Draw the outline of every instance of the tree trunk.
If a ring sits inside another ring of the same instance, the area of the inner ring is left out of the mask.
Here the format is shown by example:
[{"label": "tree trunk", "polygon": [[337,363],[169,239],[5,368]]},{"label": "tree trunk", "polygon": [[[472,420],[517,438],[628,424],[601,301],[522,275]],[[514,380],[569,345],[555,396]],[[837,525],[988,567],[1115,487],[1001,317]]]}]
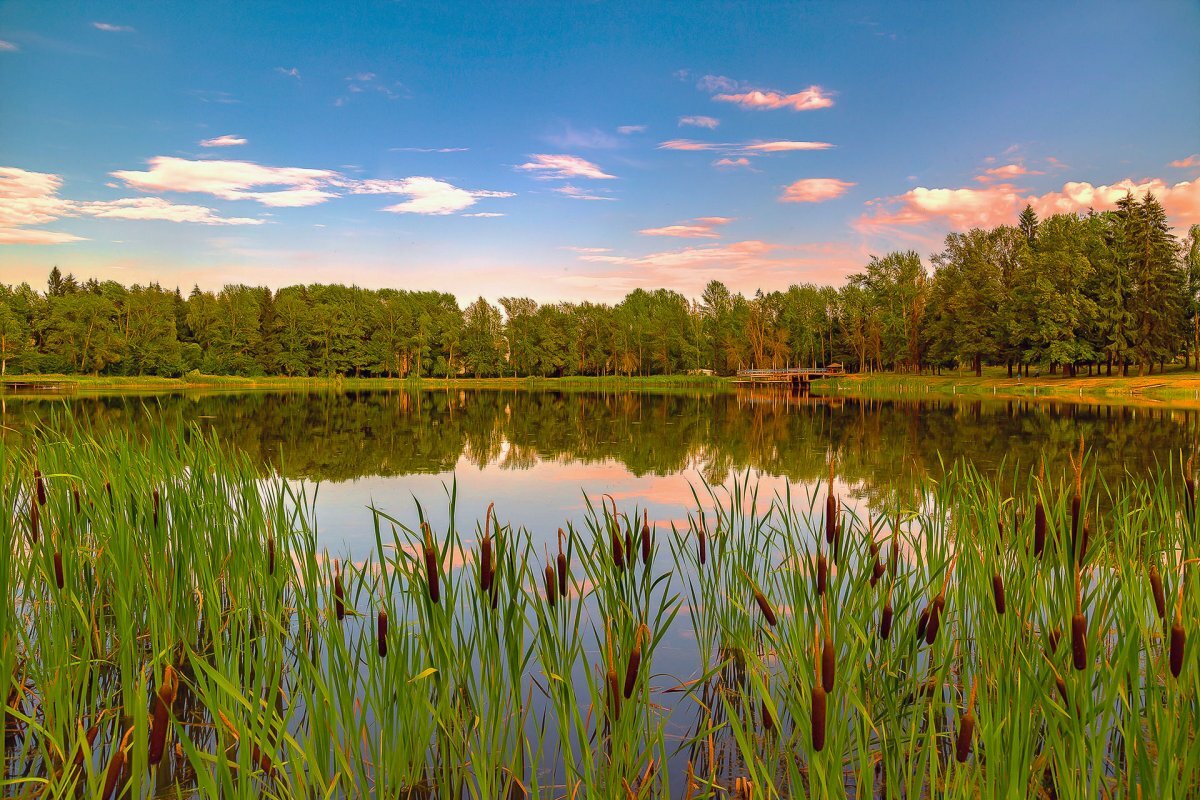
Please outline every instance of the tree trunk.
[{"label": "tree trunk", "polygon": [[981,377],[982,373],[982,359],[980,354],[976,354],[974,361],[974,369],[976,377]]}]

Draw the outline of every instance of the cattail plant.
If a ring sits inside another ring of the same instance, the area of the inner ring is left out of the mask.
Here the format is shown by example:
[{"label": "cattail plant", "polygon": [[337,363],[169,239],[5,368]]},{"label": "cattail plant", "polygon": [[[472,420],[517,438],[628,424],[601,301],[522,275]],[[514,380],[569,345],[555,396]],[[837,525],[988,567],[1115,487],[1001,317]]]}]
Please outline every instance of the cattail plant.
[{"label": "cattail plant", "polygon": [[777,616],[775,611],[768,599],[758,586],[743,569],[742,574],[750,585],[756,602],[763,616],[769,625],[773,627],[777,625]]},{"label": "cattail plant", "polygon": [[34,474],[34,478],[36,490],[37,503],[41,506],[45,506],[47,501],[45,482],[41,470],[35,467]]},{"label": "cattail plant", "polygon": [[566,598],[568,587],[568,560],[563,549],[564,532],[562,528],[558,528],[558,537],[557,573],[559,593],[561,597]]},{"label": "cattail plant", "polygon": [[817,596],[824,596],[827,590],[828,572],[828,562],[823,553],[818,552],[817,558],[816,581]]},{"label": "cattail plant", "polygon": [[159,689],[156,695],[153,709],[148,750],[148,763],[152,766],[157,765],[161,760],[164,752],[167,731],[170,721],[170,712],[176,698],[178,686],[178,679],[174,667],[169,664],[164,668],[163,676]]},{"label": "cattail plant", "polygon": [[922,610],[919,615],[916,630],[916,637],[918,644],[925,639],[927,629],[930,616],[930,608],[927,604]]},{"label": "cattail plant", "polygon": [[1189,458],[1186,465],[1185,476],[1185,486],[1187,501],[1186,510],[1189,517],[1194,519],[1196,507],[1196,487],[1194,475],[1194,468],[1195,452]]},{"label": "cattail plant", "polygon": [[831,454],[828,465],[829,473],[825,515],[825,536],[827,545],[833,545],[837,534],[838,510],[838,499],[834,491],[835,467],[835,457]]},{"label": "cattail plant", "polygon": [[821,671],[823,688],[827,694],[833,692],[836,676],[836,656],[832,634],[832,627],[830,623],[828,604],[827,598],[823,598],[823,618],[824,636],[821,653],[821,660],[822,664]]},{"label": "cattail plant", "polygon": [[621,701],[621,687],[618,682],[618,676],[614,666],[612,644],[612,635],[610,625],[606,624],[607,662],[606,682],[608,701],[608,712],[610,724],[614,724],[619,720]]},{"label": "cattail plant", "polygon": [[273,535],[269,534],[267,540],[267,568],[268,574],[273,576],[275,569],[275,541]]},{"label": "cattail plant", "polygon": [[1047,654],[1050,655],[1057,653],[1062,634],[1061,628],[1056,627],[1056,628],[1051,629],[1047,636],[1046,649]]},{"label": "cattail plant", "polygon": [[893,621],[892,592],[892,584],[889,583],[887,596],[881,614],[881,618],[879,628],[879,639],[884,640],[889,639]]},{"label": "cattail plant", "polygon": [[376,636],[377,644],[377,651],[380,658],[386,658],[388,651],[388,635],[389,617],[386,609],[381,607],[377,614]]},{"label": "cattail plant", "polygon": [[160,500],[160,496],[158,488],[154,488],[152,492],[152,511],[153,525],[157,530],[159,522]]},{"label": "cattail plant", "polygon": [[76,515],[81,514],[81,503],[80,494],[78,486],[73,486],[72,489],[73,502]]},{"label": "cattail plant", "polygon": [[544,584],[546,601],[548,608],[553,609],[556,603],[557,596],[558,582],[553,564],[547,554],[547,559],[544,574]]},{"label": "cattail plant", "polygon": [[769,734],[774,732],[776,725],[774,717],[770,710],[767,699],[764,698],[761,704],[761,714],[762,724],[765,732]]},{"label": "cattail plant", "polygon": [[31,542],[36,545],[40,538],[40,505],[31,497],[29,515],[29,526]]},{"label": "cattail plant", "polygon": [[819,631],[814,631],[814,668],[815,672],[812,693],[812,700],[810,716],[810,730],[813,750],[821,753],[825,744],[826,732],[827,694],[823,684],[819,637]]},{"label": "cattail plant", "polygon": [[493,588],[494,576],[494,567],[492,550],[493,546],[491,535],[491,521],[494,508],[494,504],[489,504],[485,518],[483,529],[483,535],[480,541],[479,571],[480,589],[482,594],[486,596],[490,594]]},{"label": "cattail plant", "polygon": [[115,794],[122,777],[125,767],[128,749],[130,745],[134,729],[131,725],[125,732],[111,758],[106,769],[104,786],[100,796],[102,800],[110,800]]},{"label": "cattail plant", "polygon": [[1165,595],[1161,576],[1155,564],[1150,564],[1148,571],[1148,575],[1154,601],[1156,612],[1160,620],[1165,621]]},{"label": "cattail plant", "polygon": [[1182,670],[1184,651],[1186,644],[1186,632],[1183,625],[1182,611],[1184,594],[1185,573],[1181,570],[1179,587],[1175,618],[1170,631],[1169,658],[1169,666],[1173,677],[1178,679]]},{"label": "cattail plant", "polygon": [[703,511],[701,509],[699,517],[699,524],[697,528],[698,550],[698,559],[701,566],[705,565],[707,553],[706,541],[707,541],[706,523]]},{"label": "cattail plant", "polygon": [[335,559],[334,564],[334,569],[333,592],[334,598],[335,616],[338,622],[344,621],[345,613],[345,600],[343,584],[339,561]]},{"label": "cattail plant", "polygon": [[434,543],[431,529],[427,522],[422,522],[423,535],[423,552],[428,594],[430,601],[436,604],[440,602],[440,577],[437,550]]},{"label": "cattail plant", "polygon": [[625,570],[625,546],[620,533],[619,527],[619,519],[617,511],[616,501],[609,496],[605,496],[612,502],[612,512],[610,524],[611,548],[612,560],[617,569],[621,571]]},{"label": "cattail plant", "polygon": [[56,550],[53,555],[53,563],[56,586],[62,592],[65,583],[61,551]]},{"label": "cattail plant", "polygon": [[1072,653],[1074,669],[1081,671],[1087,667],[1087,621],[1082,612],[1081,586],[1079,568],[1075,569],[1075,611],[1071,618]]},{"label": "cattail plant", "polygon": [[638,678],[642,657],[642,641],[646,628],[643,623],[636,629],[633,649],[630,653],[626,668],[623,691],[625,700],[631,698]]},{"label": "cattail plant", "polygon": [[974,679],[972,679],[970,694],[966,709],[961,719],[956,739],[956,759],[958,763],[964,763],[969,756],[975,725],[975,720],[973,712],[976,694],[976,685]]},{"label": "cattail plant", "polygon": [[1084,439],[1081,434],[1079,441],[1078,458],[1073,454],[1068,453],[1073,475],[1073,492],[1070,503],[1071,523],[1071,540],[1073,552],[1077,558],[1083,558],[1079,548],[1080,518],[1082,499],[1082,486],[1083,478],[1082,474],[1084,450]]},{"label": "cattail plant", "polygon": [[1005,615],[1006,605],[1005,591],[1002,577],[999,571],[995,571],[992,576],[992,589],[995,609],[998,615]]},{"label": "cattail plant", "polygon": [[642,562],[644,566],[648,566],[650,560],[652,545],[652,540],[651,529],[648,523],[648,510],[644,510],[643,523],[641,530],[641,552]]}]

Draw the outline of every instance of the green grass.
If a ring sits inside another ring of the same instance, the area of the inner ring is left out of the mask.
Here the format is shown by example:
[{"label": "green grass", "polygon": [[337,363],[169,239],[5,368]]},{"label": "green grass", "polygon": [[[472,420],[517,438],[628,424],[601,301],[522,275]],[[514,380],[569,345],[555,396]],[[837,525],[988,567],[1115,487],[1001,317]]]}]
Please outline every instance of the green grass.
[{"label": "green grass", "polygon": [[[866,518],[833,497],[834,525],[827,525],[828,484],[767,499],[745,482],[698,489],[688,525],[667,530],[606,498],[592,498],[556,539],[509,527],[492,514],[470,527],[412,527],[379,511],[363,514],[375,535],[374,553],[355,561],[323,551],[311,524],[313,499],[304,488],[261,477],[247,460],[194,430],[96,439],[60,426],[0,437],[0,536],[0,686],[6,742],[3,793],[20,797],[103,796],[107,781],[139,798],[180,791],[206,797],[844,797],[882,794],[963,798],[1194,796],[1200,789],[1200,659],[1195,648],[1197,522],[1178,460],[1164,460],[1161,472],[1107,487],[1084,461],[1075,516],[1072,485],[1013,474],[1011,496],[966,464]],[[832,664],[823,729],[813,715],[822,659]],[[1190,633],[1175,677],[1168,644],[1174,622]],[[155,716],[166,721],[166,756],[149,763]],[[1086,622],[1083,659],[1074,663],[1071,619],[1078,612]],[[1164,619],[1157,614],[1148,565],[1164,576]],[[485,590],[481,568],[485,537],[493,557],[494,582]],[[160,714],[158,697],[173,670],[180,688]],[[1039,506],[1047,519],[1045,548],[1034,549]],[[386,656],[379,649],[380,612],[387,613]],[[880,631],[885,605],[895,614],[888,637]],[[829,566],[823,593],[814,574],[821,559]],[[921,611],[936,619],[918,639]],[[996,580],[1005,588],[1005,612],[996,604]]]}]

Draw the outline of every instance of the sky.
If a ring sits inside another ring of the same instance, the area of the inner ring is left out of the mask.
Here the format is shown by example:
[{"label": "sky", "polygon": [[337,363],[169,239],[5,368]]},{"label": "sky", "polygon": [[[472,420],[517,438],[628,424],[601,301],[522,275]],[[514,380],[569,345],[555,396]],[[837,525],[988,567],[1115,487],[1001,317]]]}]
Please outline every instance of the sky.
[{"label": "sky", "polygon": [[1200,215],[1200,2],[1117,3],[515,2],[92,2],[0,0],[0,282],[42,285],[52,265],[79,277],[172,287],[322,283],[451,291],[465,303],[477,296],[613,302],[635,287],[675,289],[695,298],[713,278],[747,294],[806,282],[838,285],[875,255],[912,248],[928,259],[948,231],[1012,222],[1027,202],[1041,214],[1109,208],[1127,191],[1155,191],[1181,235]]}]

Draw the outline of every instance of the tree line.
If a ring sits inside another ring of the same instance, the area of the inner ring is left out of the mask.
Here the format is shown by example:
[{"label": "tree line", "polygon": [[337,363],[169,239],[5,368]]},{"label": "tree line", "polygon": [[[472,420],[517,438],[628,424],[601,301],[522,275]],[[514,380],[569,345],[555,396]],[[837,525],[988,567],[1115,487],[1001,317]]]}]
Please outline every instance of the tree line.
[{"label": "tree line", "polygon": [[451,293],[301,284],[277,289],[229,284],[218,292],[172,289],[75,278],[53,267],[45,290],[0,284],[0,372],[179,376],[194,371],[218,375],[439,377],[660,375],[702,371],[730,374],[739,369],[841,363],[849,370],[937,371],[998,365],[1018,370],[1149,372],[1181,359],[1200,370],[1200,224],[1177,238],[1155,196],[1125,197],[1113,211],[1052,215],[1041,221],[1029,206],[1013,224],[949,234],[928,267],[914,250],[874,256],[840,288],[806,283],[748,297],[712,280],[697,300],[667,289],[633,291],[617,304],[582,302],[541,304],[529,298],[505,297],[496,306],[481,297],[462,309]]}]

